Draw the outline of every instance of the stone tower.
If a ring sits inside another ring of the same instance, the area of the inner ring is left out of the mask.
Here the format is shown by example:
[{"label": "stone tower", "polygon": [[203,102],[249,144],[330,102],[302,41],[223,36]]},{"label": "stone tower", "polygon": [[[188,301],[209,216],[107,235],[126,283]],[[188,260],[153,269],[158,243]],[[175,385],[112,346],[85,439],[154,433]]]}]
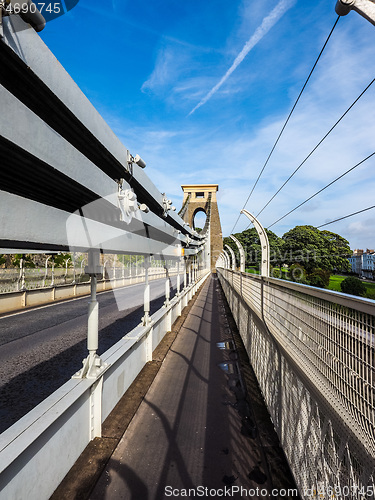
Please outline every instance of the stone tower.
[{"label": "stone tower", "polygon": [[218,191],[218,184],[205,184],[203,185],[181,185],[184,193],[183,204],[180,214],[184,221],[188,223],[193,228],[194,217],[199,212],[204,212],[207,216],[210,209],[210,252],[211,270],[215,270],[215,265],[218,258],[223,249],[223,243],[222,232],[218,208],[216,196],[216,192]]}]

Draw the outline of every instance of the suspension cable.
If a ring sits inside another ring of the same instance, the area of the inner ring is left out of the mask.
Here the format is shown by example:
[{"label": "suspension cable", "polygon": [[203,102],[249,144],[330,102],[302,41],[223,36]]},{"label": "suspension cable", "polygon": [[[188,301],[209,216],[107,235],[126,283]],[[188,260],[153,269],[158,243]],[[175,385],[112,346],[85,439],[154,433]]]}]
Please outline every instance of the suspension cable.
[{"label": "suspension cable", "polygon": [[[323,46],[308,76],[293,106],[278,136],[263,166],[254,185],[243,206],[243,210],[245,208],[250,198],[272,155],[287,125],[302,95],[309,81],[328,42],[341,16],[338,16]],[[240,214],[237,219],[230,234],[232,234],[240,218],[241,214]]]},{"label": "suspension cable", "polygon": [[339,180],[359,166],[361,165],[370,158],[375,155],[375,152],[374,152],[368,156],[358,163],[336,178],[328,184],[315,193],[284,215],[268,226],[268,229],[275,225],[276,224],[296,210],[316,196],[332,185]]},{"label": "suspension cable", "polygon": [[356,99],[343,114],[330,129],[312,150],[307,156],[299,165],[276,192],[264,206],[261,210],[257,215],[257,218],[265,209],[277,195],[285,186],[312,155],[330,134],[348,113],[365,93],[371,86],[375,82],[374,78],[361,93]]},{"label": "suspension cable", "polygon": [[317,226],[317,228],[323,227],[328,225],[342,220],[364,212],[375,208],[375,205],[362,210],[361,210],[345,216],[334,220],[324,224]]}]

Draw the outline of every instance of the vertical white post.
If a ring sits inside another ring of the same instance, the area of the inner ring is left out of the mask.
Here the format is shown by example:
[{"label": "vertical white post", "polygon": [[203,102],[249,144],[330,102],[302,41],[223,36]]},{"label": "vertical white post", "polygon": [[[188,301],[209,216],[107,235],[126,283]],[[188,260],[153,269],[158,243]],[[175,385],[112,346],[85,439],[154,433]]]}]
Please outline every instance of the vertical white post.
[{"label": "vertical white post", "polygon": [[179,260],[177,262],[177,277],[176,296],[178,297],[177,308],[177,316],[180,316],[182,311],[182,300],[180,296],[181,294],[180,289],[181,289],[180,270],[180,257]]},{"label": "vertical white post", "polygon": [[149,274],[149,270],[150,258],[149,256],[145,256],[145,262],[144,260],[145,270],[145,280],[144,301],[144,317],[142,318],[142,322],[144,326],[147,326],[150,322],[150,295]]},{"label": "vertical white post", "polygon": [[232,263],[231,267],[232,271],[235,271],[236,265],[235,255],[234,252],[230,246],[226,244],[225,246],[228,250],[231,256]]},{"label": "vertical white post", "polygon": [[88,335],[87,346],[89,353],[90,358],[94,357],[98,348],[98,312],[99,306],[96,295],[97,283],[97,276],[91,273],[90,289],[91,293],[88,308]]},{"label": "vertical white post", "polygon": [[81,266],[80,279],[80,281],[83,275],[83,266],[84,264],[86,259],[84,257],[81,262]]},{"label": "vertical white post", "polygon": [[165,297],[166,299],[164,304],[166,308],[167,306],[168,308],[170,301],[170,283],[168,273],[167,265],[166,263],[165,271],[166,271],[165,290]]},{"label": "vertical white post", "polygon": [[[20,272],[18,281],[17,286],[17,290],[25,290],[25,271],[24,260],[24,256],[22,253],[22,256],[20,260]],[[20,283],[21,281],[21,285],[20,287]]]},{"label": "vertical white post", "polygon": [[86,271],[90,276],[90,300],[88,306],[88,323],[87,344],[88,354],[87,358],[83,360],[83,368],[72,378],[97,378],[99,374],[103,371],[106,365],[102,363],[101,358],[97,355],[98,343],[98,332],[99,310],[99,305],[97,299],[97,275],[102,273],[103,270],[100,265],[100,255],[99,250],[90,250],[88,254],[88,266]]},{"label": "vertical white post", "polygon": [[245,272],[245,254],[244,249],[242,245],[237,238],[236,238],[232,235],[230,235],[230,237],[236,244],[238,248],[240,256],[240,272]]},{"label": "vertical white post", "polygon": [[184,286],[183,290],[184,294],[183,295],[182,308],[186,307],[187,303],[188,303],[187,290],[187,257],[184,256],[183,259],[183,272]]},{"label": "vertical white post", "polygon": [[228,254],[224,249],[223,252],[225,259],[225,265],[226,269],[230,269],[230,259]]},{"label": "vertical white post", "polygon": [[68,258],[65,262],[65,268],[66,266],[64,277],[64,283],[66,283],[67,276],[68,270],[68,264],[70,260],[70,258]]},{"label": "vertical white post", "polygon": [[179,264],[180,266],[180,262],[178,259],[177,264],[177,292],[176,292],[178,297],[180,294],[180,269]]},{"label": "vertical white post", "polygon": [[48,260],[49,260],[51,256],[47,256],[45,266],[45,273],[43,281],[42,287],[45,287],[45,285],[48,273]]},{"label": "vertical white post", "polygon": [[183,263],[184,279],[184,290],[186,289],[187,285],[187,272],[186,257],[184,257]]},{"label": "vertical white post", "polygon": [[73,284],[76,284],[76,274],[75,263],[76,263],[75,259],[76,257],[74,251],[72,254],[73,270]]},{"label": "vertical white post", "polygon": [[253,224],[257,232],[260,239],[262,252],[261,259],[261,276],[269,277],[270,267],[270,254],[268,237],[264,228],[258,220],[250,213],[244,209],[240,212],[245,214],[250,220]]},{"label": "vertical white post", "polygon": [[52,257],[52,262],[51,277],[51,287],[55,286],[54,285],[54,265],[55,265],[54,261],[54,257]]}]

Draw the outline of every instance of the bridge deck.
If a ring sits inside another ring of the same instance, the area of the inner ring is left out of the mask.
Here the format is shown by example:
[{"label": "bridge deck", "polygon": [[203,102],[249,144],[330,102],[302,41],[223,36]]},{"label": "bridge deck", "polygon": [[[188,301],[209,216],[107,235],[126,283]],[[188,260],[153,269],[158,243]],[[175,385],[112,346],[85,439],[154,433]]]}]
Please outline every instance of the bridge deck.
[{"label": "bridge deck", "polygon": [[199,487],[218,490],[228,487],[234,498],[240,498],[240,494],[236,492],[236,487],[248,489],[247,498],[262,498],[260,494],[248,490],[259,488],[271,492],[272,488],[294,487],[267,414],[250,369],[243,363],[244,349],[232,327],[232,319],[218,281],[214,274],[204,285],[163,362],[160,369],[122,438],[119,442],[90,496],[91,500],[116,499],[161,499],[172,495],[172,489],[179,489],[178,494],[184,496],[182,489],[195,489],[198,497]]}]

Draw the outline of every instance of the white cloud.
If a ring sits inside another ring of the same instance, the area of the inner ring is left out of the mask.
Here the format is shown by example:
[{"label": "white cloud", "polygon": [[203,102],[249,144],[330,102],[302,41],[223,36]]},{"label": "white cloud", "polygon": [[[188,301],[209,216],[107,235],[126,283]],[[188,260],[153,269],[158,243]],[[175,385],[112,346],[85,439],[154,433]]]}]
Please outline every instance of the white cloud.
[{"label": "white cloud", "polygon": [[156,92],[162,89],[176,78],[176,74],[179,70],[178,65],[178,60],[175,55],[172,49],[168,48],[164,48],[159,52],[155,66],[153,71],[148,80],[144,82],[141,88],[143,92],[149,90],[153,92]]},{"label": "white cloud", "polygon": [[271,13],[264,18],[260,26],[259,26],[240,52],[235,59],[232,65],[221,79],[195,107],[189,112],[189,116],[206,103],[220,88],[241,63],[249,53],[257,44],[281,18],[295,3],[296,0],[281,0],[271,12]]}]

